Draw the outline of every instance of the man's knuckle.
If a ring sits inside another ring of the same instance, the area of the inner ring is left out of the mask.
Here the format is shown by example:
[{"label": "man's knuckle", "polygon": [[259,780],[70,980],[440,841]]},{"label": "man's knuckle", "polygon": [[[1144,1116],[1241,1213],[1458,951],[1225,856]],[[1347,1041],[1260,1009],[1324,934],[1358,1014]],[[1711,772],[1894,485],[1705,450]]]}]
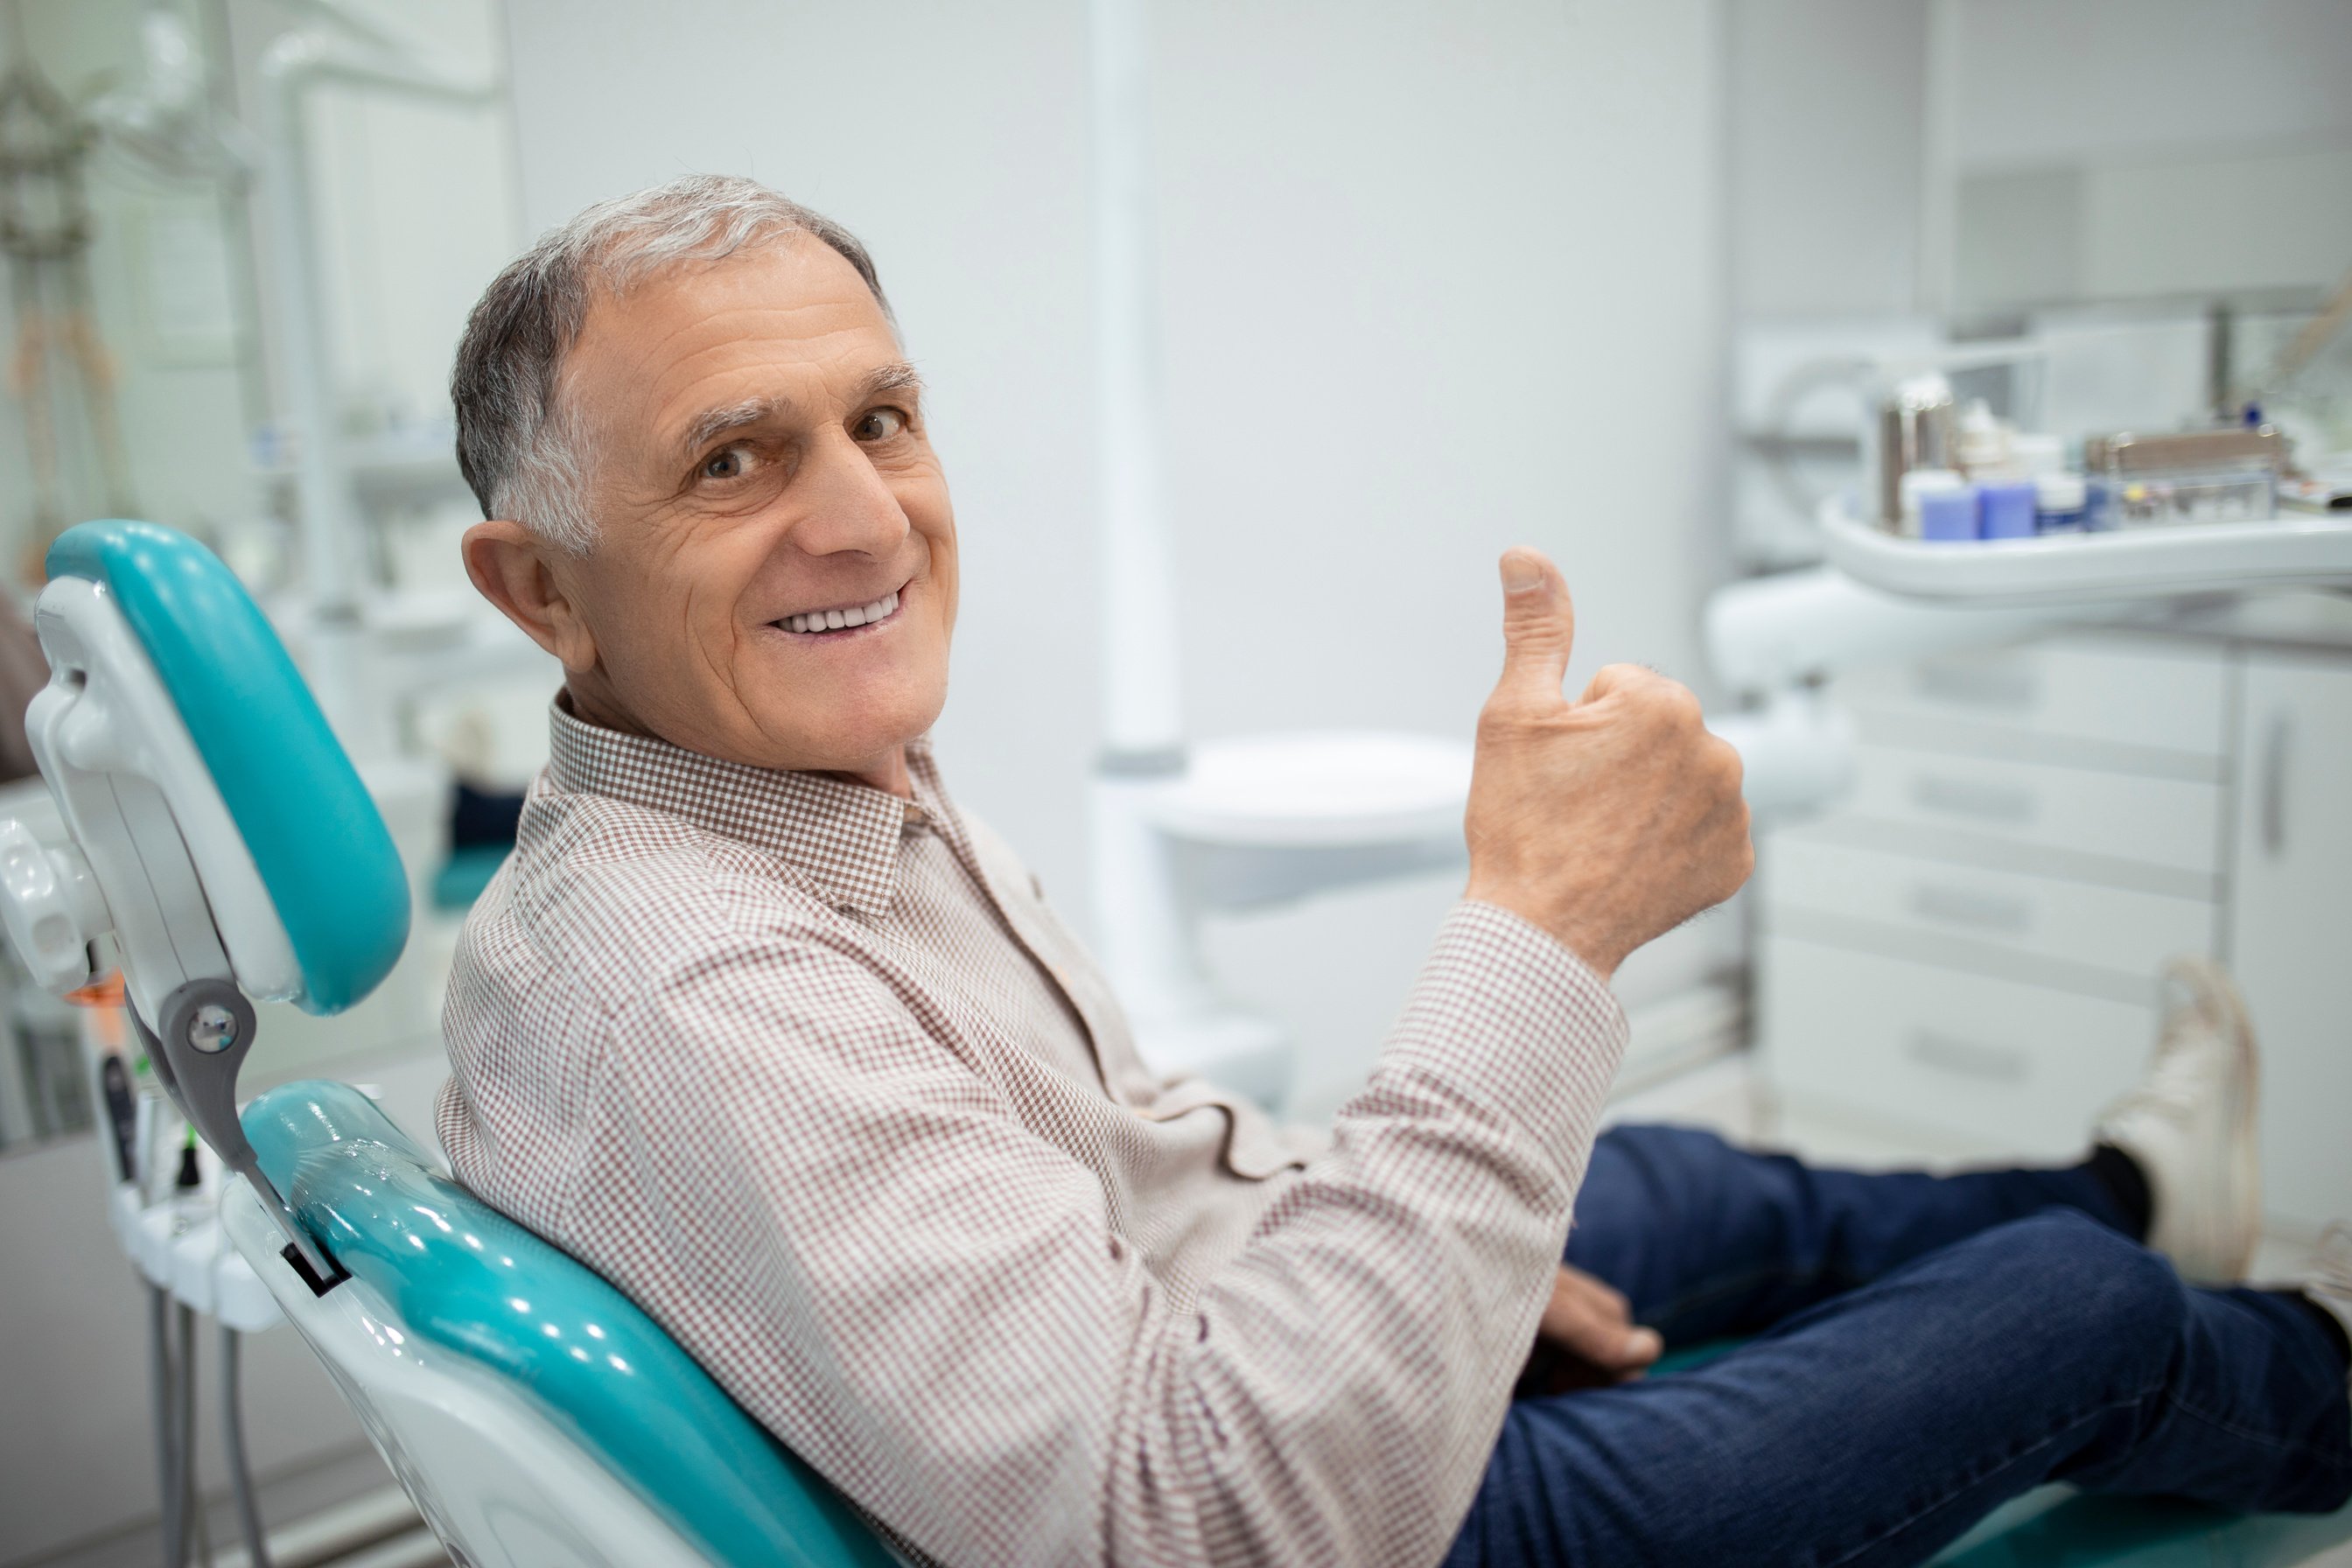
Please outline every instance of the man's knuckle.
[{"label": "man's knuckle", "polygon": [[1498,696],[1490,700],[1481,711],[1477,725],[1478,738],[1482,741],[1507,741],[1518,735],[1526,726],[1527,715],[1524,700],[1516,698]]}]

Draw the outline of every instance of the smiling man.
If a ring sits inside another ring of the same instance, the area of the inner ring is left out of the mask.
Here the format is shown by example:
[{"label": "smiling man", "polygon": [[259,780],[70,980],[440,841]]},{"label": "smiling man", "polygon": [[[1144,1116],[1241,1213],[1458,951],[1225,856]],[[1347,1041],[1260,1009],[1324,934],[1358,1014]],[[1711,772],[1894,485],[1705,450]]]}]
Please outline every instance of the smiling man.
[{"label": "smiling man", "polygon": [[[517,849],[466,925],[445,1021],[454,1066],[439,1130],[463,1180],[631,1293],[744,1405],[912,1552],[954,1564],[1675,1562],[1917,1563],[1998,1500],[2047,1476],[2254,1507],[2332,1507],[2352,1485],[2342,1359],[2326,1317],[2297,1296],[2189,1289],[2143,1237],[2207,1278],[2231,1277],[2249,1251],[2251,1043],[2217,978],[2188,972],[2152,1076],[2079,1168],[1941,1178],[1816,1173],[1687,1131],[1594,1129],[1626,1031],[1607,979],[1628,952],[1734,891],[1752,865],[1737,761],[1671,680],[1618,665],[1564,699],[1573,614],[1557,570],[1524,550],[1503,558],[1504,673],[1479,719],[1467,887],[1365,1085],[1326,1129],[1284,1127],[1215,1086],[1149,1071],[1103,979],[1013,855],[949,798],[924,738],[944,704],[958,588],[957,528],[919,397],[867,254],[839,226],[750,182],[700,176],[590,209],[506,269],[475,310],[454,378],[462,463],[487,514],[464,544],[473,582],[564,667],[549,765],[526,803]],[[1664,1343],[1765,1334],[1703,1372],[1632,1382]]]},{"label": "smiling man", "polygon": [[[467,542],[467,561],[479,584],[563,661],[572,715],[589,725],[662,738],[698,754],[849,774],[903,796],[908,790],[904,742],[928,730],[943,702],[958,586],[953,515],[942,473],[919,421],[920,378],[900,356],[866,272],[840,250],[814,241],[763,247],[740,263],[666,279],[655,310],[629,288],[659,267],[659,253],[607,261],[560,368],[563,384],[610,391],[599,396],[542,396],[541,421],[509,481],[513,510],[549,523],[488,522]],[[542,532],[570,548],[553,563],[538,548]],[[473,474],[505,456],[467,449]]]}]

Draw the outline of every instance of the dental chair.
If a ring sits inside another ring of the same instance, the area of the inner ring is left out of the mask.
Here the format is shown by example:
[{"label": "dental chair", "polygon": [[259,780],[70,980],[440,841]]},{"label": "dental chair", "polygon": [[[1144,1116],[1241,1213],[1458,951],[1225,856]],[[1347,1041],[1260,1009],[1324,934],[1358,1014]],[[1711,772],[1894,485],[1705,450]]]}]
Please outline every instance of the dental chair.
[{"label": "dental chair", "polygon": [[[257,999],[331,1015],[361,1000],[387,974],[406,940],[410,891],[383,822],[276,637],[227,569],[186,536],[145,523],[110,521],[78,526],[53,546],[36,619],[53,678],[27,712],[28,735],[73,842],[45,846],[18,822],[0,820],[0,922],[38,981],[61,994],[91,984],[119,954],[130,1016],[162,1085],[226,1167],[241,1176],[222,1201],[226,1229],[325,1366],[422,1514],[461,1568],[875,1568],[900,1561],[825,1483],[745,1415],[665,1332],[609,1283],[455,1184],[356,1089],[320,1080],[282,1084],[236,1111],[236,1071],[255,1040]],[[2352,1509],[2330,1520],[2233,1519],[2205,1509],[2083,1498],[2048,1488],[1995,1515],[1938,1561],[1970,1568],[2108,1564],[2282,1568],[2352,1536]]]},{"label": "dental chair", "polygon": [[225,1227],[331,1374],[453,1561],[468,1568],[878,1568],[897,1559],[830,1489],[748,1416],[656,1325],[609,1283],[450,1181],[357,1089],[321,1081],[281,1085],[237,1114],[236,1084],[266,1000],[332,1015],[364,998],[391,971],[409,931],[410,886],[377,809],[275,635],[232,574],[187,536],[142,522],[105,521],[73,528],[52,547],[35,619],[53,675],[26,713],[29,740],[72,842],[45,846],[18,822],[0,822],[0,918],[38,982],[61,993],[101,980],[109,938],[120,962],[131,1026],[172,1100],[238,1181],[223,1198]]}]

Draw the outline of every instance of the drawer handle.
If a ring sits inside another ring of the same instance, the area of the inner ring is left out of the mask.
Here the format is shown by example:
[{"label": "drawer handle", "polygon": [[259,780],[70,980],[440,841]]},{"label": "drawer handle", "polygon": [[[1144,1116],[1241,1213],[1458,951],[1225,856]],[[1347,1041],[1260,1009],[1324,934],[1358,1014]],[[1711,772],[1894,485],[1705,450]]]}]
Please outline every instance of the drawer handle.
[{"label": "drawer handle", "polygon": [[1920,883],[1912,889],[1911,909],[1919,917],[1944,923],[2021,935],[2029,931],[2033,924],[2033,905],[2028,900]]},{"label": "drawer handle", "polygon": [[1927,1029],[1914,1030],[1906,1052],[1913,1060],[1931,1068],[1985,1080],[2010,1083],[2023,1082],[2030,1075],[2030,1065],[2022,1052],[1955,1037]]},{"label": "drawer handle", "polygon": [[2031,789],[1932,775],[1923,775],[1914,778],[1911,791],[1914,803],[1925,810],[2021,826],[2031,822],[2036,814],[2036,796]]},{"label": "drawer handle", "polygon": [[1915,687],[1920,695],[1932,700],[1977,707],[2022,710],[2035,707],[2040,693],[2034,670],[2013,664],[1975,665],[1929,661],[1916,667]]},{"label": "drawer handle", "polygon": [[2264,850],[2274,858],[2281,856],[2285,848],[2287,834],[2286,811],[2286,786],[2291,760],[2292,728],[2287,714],[2273,715],[2268,732],[2263,766],[2263,776],[2261,795],[2261,830]]}]

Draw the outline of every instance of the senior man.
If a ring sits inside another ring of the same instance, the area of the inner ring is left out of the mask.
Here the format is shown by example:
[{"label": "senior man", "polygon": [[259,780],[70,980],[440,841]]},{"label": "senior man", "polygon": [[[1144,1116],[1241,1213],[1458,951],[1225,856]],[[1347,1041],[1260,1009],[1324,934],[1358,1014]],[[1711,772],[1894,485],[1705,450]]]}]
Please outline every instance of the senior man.
[{"label": "senior man", "polygon": [[[1471,877],[1366,1084],[1326,1129],[1285,1128],[1212,1085],[1150,1072],[1101,977],[1013,854],[949,798],[925,738],[945,700],[959,548],[947,488],[871,260],[842,228],[748,181],[696,177],[590,209],[507,268],[474,311],[455,374],[461,458],[488,516],[464,544],[474,583],[563,665],[550,764],[526,804],[516,852],[467,924],[446,1019],[455,1069],[439,1129],[467,1184],[628,1290],[752,1413],[912,1552],[949,1563],[1324,1563],[1920,1562],[1999,1500],[2047,1477],[2252,1507],[2332,1507],[2352,1484],[2341,1341],[2305,1299],[2186,1287],[2142,1232],[2226,1276],[2250,1246],[2238,1128],[2249,1058],[2223,992],[2189,975],[2156,1074],[2081,1168],[1941,1178],[1820,1173],[1668,1129],[1593,1133],[1625,1031],[1607,980],[1628,952],[1736,889],[1752,864],[1737,763],[1674,682],[1621,665],[1564,699],[1572,613],[1559,574],[1530,551],[1502,558],[1504,672],[1481,717],[1467,826]],[[1664,1342],[1763,1334],[1700,1371],[1629,1383]],[[1545,1393],[1562,1370],[1607,1387]]]}]

